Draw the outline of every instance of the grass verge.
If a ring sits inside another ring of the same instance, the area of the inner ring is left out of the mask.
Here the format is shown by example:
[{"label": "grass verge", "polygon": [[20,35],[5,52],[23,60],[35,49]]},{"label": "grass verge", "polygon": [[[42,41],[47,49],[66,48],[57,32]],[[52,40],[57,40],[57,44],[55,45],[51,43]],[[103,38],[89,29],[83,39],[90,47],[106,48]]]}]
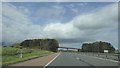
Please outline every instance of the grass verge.
[{"label": "grass verge", "polygon": [[[2,65],[6,65],[18,62],[28,60],[34,58],[40,57],[48,55],[53,54],[53,52],[42,50],[31,50],[33,51],[29,53],[25,52],[27,53],[23,53],[23,58],[20,57],[20,53],[15,54],[17,53],[13,54],[15,53],[11,53],[12,52],[15,50],[15,51],[18,49],[12,48],[14,49],[7,47],[5,48],[3,48],[3,52],[7,54],[8,55],[3,54],[5,55],[2,55]],[[28,52],[28,49],[27,50]],[[25,50],[24,49],[24,51],[25,51]],[[9,53],[10,52],[10,55]],[[12,54],[12,55],[11,56],[11,54]]]}]

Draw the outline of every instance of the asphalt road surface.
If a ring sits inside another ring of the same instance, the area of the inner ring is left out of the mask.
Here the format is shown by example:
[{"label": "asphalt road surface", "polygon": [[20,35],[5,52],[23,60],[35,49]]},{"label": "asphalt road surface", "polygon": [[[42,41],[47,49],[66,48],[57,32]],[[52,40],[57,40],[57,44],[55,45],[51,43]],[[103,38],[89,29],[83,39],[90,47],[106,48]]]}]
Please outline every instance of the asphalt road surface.
[{"label": "asphalt road surface", "polygon": [[59,53],[61,54],[46,67],[47,68],[60,68],[58,67],[64,68],[62,67],[67,68],[71,68],[69,67],[73,68],[77,67],[78,68],[83,68],[87,67],[92,68],[119,68],[118,65],[118,61],[113,60],[105,59],[100,58],[91,56],[87,56],[79,53],[80,54],[76,53],[62,52],[63,53]]}]

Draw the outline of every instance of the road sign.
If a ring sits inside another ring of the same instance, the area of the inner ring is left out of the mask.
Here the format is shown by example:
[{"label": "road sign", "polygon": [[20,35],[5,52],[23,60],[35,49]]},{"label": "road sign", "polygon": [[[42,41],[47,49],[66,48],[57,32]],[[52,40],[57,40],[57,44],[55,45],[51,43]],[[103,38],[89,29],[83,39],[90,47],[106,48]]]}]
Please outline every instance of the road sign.
[{"label": "road sign", "polygon": [[104,53],[108,53],[108,50],[104,50]]}]

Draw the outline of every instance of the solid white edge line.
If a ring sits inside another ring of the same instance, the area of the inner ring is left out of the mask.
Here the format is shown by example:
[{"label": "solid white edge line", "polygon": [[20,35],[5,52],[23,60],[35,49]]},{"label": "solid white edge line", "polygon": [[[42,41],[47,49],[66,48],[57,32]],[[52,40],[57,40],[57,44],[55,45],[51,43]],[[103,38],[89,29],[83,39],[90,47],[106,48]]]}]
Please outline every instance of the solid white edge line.
[{"label": "solid white edge line", "polygon": [[60,53],[55,57],[54,57],[51,61],[46,64],[44,68],[54,61],[60,54]]}]

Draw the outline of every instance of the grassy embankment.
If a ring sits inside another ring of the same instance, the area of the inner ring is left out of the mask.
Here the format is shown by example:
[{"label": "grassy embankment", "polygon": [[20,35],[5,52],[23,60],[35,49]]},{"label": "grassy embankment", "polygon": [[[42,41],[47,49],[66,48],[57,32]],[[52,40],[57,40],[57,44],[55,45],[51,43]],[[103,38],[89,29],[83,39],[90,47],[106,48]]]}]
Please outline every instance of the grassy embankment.
[{"label": "grassy embankment", "polygon": [[47,55],[54,53],[52,52],[38,49],[35,49],[23,48],[22,51],[23,58],[20,57],[21,51],[21,49],[12,47],[3,47],[2,50],[2,65],[4,65],[14,63],[21,61],[27,60],[33,58],[39,57]]}]

